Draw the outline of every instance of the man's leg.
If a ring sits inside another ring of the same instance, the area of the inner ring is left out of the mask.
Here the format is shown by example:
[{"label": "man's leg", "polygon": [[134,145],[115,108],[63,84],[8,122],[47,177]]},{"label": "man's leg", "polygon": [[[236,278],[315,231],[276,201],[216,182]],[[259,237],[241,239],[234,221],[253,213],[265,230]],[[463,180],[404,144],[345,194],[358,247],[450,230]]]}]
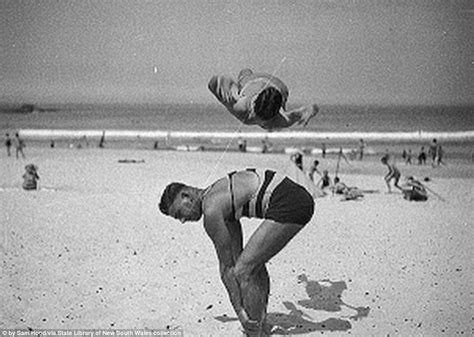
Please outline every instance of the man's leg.
[{"label": "man's leg", "polygon": [[269,279],[264,264],[280,251],[303,227],[302,225],[292,224],[284,224],[269,220],[265,220],[255,231],[240,255],[234,268],[234,273],[242,290],[242,296],[245,309],[251,320],[261,321],[264,317],[262,313],[266,312],[266,307],[268,299],[269,285]]}]

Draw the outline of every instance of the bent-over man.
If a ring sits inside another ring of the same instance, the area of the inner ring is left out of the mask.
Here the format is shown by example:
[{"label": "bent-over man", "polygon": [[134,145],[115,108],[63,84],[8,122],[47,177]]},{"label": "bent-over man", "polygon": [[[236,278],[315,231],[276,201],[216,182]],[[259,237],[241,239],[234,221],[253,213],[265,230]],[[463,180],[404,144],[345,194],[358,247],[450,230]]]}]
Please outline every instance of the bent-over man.
[{"label": "bent-over man", "polygon": [[[221,278],[227,290],[233,307],[247,335],[268,335],[268,328],[265,323],[269,292],[270,280],[265,264],[283,248],[312,218],[314,210],[314,200],[307,190],[287,177],[271,170],[248,169],[241,171],[235,171],[216,181],[208,187],[203,189],[178,183],[170,183],[163,192],[159,206],[161,212],[183,222],[194,221],[204,218],[204,228],[214,244],[219,261]],[[249,239],[244,248],[241,222],[240,217],[259,218],[264,220]]]}]

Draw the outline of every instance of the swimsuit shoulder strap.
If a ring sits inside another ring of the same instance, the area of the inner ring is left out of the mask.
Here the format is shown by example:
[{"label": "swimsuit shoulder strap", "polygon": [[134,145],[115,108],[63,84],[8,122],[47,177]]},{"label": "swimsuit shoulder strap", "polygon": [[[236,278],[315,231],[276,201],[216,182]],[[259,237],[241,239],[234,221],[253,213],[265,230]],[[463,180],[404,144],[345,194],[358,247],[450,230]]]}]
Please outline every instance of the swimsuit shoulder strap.
[{"label": "swimsuit shoulder strap", "polygon": [[230,194],[231,198],[231,206],[232,210],[231,215],[231,219],[234,219],[236,210],[235,207],[235,199],[233,189],[233,183],[232,178],[236,171],[231,171],[233,172],[228,173],[229,185]]}]

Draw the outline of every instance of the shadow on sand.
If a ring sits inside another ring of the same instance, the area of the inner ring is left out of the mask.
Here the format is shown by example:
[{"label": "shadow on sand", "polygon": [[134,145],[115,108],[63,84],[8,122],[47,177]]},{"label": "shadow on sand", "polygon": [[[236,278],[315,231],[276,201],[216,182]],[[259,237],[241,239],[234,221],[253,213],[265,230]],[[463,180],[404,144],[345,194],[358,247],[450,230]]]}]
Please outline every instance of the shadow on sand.
[{"label": "shadow on sand", "polygon": [[[367,317],[370,311],[370,307],[356,307],[345,303],[342,299],[342,292],[348,288],[344,281],[338,281],[334,282],[327,280],[311,281],[303,274],[298,276],[299,282],[304,284],[308,298],[296,301],[298,305],[306,309],[330,312],[339,312],[344,307],[355,311],[356,314],[346,317],[348,319],[334,318],[330,318],[320,322],[314,322],[309,314],[300,309],[293,303],[285,300],[283,304],[288,311],[287,313],[274,312],[267,315],[267,322],[272,328],[272,334],[279,335],[285,335],[304,334],[315,331],[346,331],[352,328],[351,322],[346,319],[356,320]],[[237,318],[225,316],[218,316],[214,318],[223,322],[237,321]]]}]

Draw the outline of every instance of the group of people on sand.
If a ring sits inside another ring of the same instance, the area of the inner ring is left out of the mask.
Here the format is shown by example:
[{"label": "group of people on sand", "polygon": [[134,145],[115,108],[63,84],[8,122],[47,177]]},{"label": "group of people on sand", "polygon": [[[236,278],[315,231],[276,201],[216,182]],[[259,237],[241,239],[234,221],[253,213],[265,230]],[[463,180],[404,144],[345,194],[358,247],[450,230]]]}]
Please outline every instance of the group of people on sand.
[{"label": "group of people on sand", "polygon": [[[428,151],[425,150],[425,146],[422,146],[419,153],[417,157],[418,165],[425,165],[429,157],[432,167],[437,167],[441,165],[441,164],[446,165],[444,161],[444,150],[437,140],[438,139],[433,139],[428,147]],[[413,155],[411,149],[407,150],[404,149],[402,153],[402,158],[407,166],[412,164],[412,159]]]},{"label": "group of people on sand", "polygon": [[390,157],[385,155],[381,159],[382,164],[388,168],[388,171],[384,178],[389,193],[391,193],[391,184],[393,181],[393,186],[400,190],[402,192],[404,199],[411,201],[426,201],[428,198],[428,194],[426,189],[424,185],[412,176],[407,177],[405,184],[399,187],[399,182],[401,177],[401,173],[395,165],[389,161]]}]

